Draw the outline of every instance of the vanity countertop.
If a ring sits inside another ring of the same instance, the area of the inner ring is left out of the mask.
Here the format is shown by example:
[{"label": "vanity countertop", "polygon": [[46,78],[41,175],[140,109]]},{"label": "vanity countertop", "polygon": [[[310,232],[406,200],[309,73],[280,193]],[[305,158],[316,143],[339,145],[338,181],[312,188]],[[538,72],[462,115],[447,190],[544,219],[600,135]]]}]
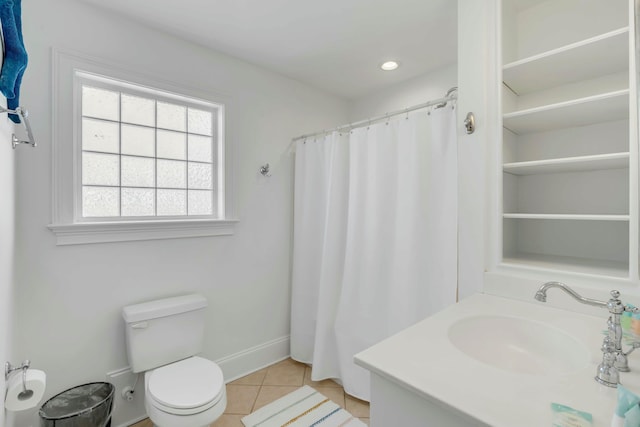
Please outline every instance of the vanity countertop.
[{"label": "vanity countertop", "polygon": [[[610,426],[616,402],[616,389],[601,385],[594,380],[596,369],[602,358],[600,349],[609,313],[603,309],[601,317],[591,316],[553,308],[534,301],[530,303],[482,294],[477,294],[447,308],[356,355],[356,364],[423,397],[495,427],[539,427],[551,425],[552,415],[550,404],[554,402],[593,414],[593,426]],[[478,361],[459,350],[449,339],[449,330],[459,319],[495,315],[522,318],[542,323],[565,332],[581,342],[589,352],[587,365],[564,374],[536,375],[513,372]],[[620,382],[633,392],[640,394],[640,351],[629,355],[630,373],[620,373]]]}]

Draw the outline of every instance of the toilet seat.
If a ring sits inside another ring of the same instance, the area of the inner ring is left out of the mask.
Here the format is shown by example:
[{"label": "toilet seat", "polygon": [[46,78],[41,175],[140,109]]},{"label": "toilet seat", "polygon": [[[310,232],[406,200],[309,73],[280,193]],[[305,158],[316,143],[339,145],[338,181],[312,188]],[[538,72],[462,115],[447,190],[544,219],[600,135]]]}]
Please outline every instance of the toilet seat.
[{"label": "toilet seat", "polygon": [[164,412],[179,415],[190,415],[204,411],[212,407],[223,397],[225,388],[222,372],[218,365],[211,361],[200,357],[195,356],[146,372],[147,393],[153,406]]}]

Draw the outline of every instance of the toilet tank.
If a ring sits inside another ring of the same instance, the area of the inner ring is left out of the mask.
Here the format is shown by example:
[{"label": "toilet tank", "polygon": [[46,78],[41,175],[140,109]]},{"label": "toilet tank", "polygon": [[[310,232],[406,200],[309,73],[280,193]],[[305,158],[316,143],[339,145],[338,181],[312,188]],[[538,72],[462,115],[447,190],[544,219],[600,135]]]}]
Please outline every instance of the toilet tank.
[{"label": "toilet tank", "polygon": [[123,307],[122,313],[126,326],[126,337],[127,355],[132,371],[136,373],[162,366],[197,354],[202,351],[204,338],[205,310],[207,306],[207,301],[203,296],[196,294],[188,295],[158,300]]}]

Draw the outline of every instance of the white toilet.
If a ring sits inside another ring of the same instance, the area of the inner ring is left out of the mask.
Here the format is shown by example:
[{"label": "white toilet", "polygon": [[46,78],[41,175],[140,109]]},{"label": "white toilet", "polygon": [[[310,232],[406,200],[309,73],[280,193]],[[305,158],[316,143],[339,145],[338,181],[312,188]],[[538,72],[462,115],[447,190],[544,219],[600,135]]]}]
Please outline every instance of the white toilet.
[{"label": "white toilet", "polygon": [[127,356],[133,373],[144,372],[145,398],[145,407],[149,418],[157,427],[201,427],[208,426],[223,414],[226,406],[226,389],[221,368],[212,361],[194,355],[201,353],[204,339],[205,310],[208,303],[203,296],[194,294],[148,302],[124,307],[122,312],[126,325]]}]

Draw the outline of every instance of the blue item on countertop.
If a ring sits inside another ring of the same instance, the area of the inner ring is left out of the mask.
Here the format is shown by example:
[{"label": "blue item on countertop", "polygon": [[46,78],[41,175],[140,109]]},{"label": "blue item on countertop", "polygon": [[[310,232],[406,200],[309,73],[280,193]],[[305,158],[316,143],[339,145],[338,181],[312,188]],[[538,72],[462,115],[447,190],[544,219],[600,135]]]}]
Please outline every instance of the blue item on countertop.
[{"label": "blue item on countertop", "polygon": [[553,414],[552,427],[593,427],[593,416],[589,413],[577,410],[568,406],[555,403],[551,403],[551,407]]},{"label": "blue item on countertop", "polygon": [[617,404],[612,422],[612,426],[629,427],[640,427],[640,397],[627,389],[618,383],[617,392]]},{"label": "blue item on countertop", "polygon": [[617,416],[624,417],[626,412],[634,406],[640,404],[640,397],[628,390],[622,385],[618,384],[617,391],[617,404],[615,412]]},{"label": "blue item on countertop", "polygon": [[624,423],[624,427],[640,427],[640,406],[637,404],[630,409],[625,413]]},{"label": "blue item on countertop", "polygon": [[[4,94],[7,99],[7,105],[9,109],[14,110],[19,106],[20,87],[23,75],[27,65],[28,58],[23,39],[21,20],[21,0],[0,0],[0,20],[2,27],[4,42],[4,60],[0,74],[0,91]],[[16,123],[20,123],[20,116],[13,114],[9,114],[9,118]]]}]

